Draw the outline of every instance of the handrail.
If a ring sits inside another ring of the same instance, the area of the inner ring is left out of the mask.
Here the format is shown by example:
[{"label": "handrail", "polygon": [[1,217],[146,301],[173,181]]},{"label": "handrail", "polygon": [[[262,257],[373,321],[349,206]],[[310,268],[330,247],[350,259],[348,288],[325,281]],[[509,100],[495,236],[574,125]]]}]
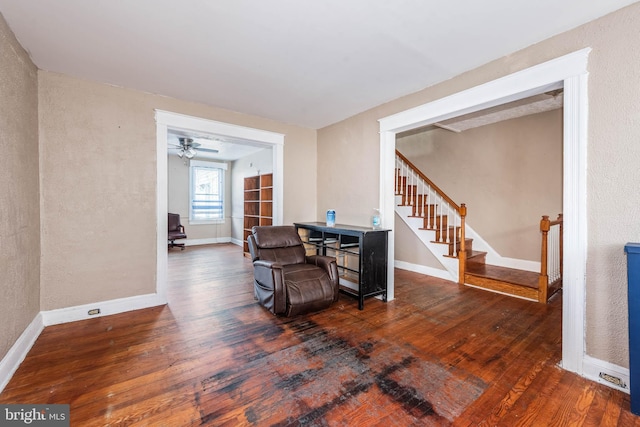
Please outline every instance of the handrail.
[{"label": "handrail", "polygon": [[446,201],[451,205],[460,213],[460,207],[436,185],[428,178],[413,164],[403,155],[396,149],[396,155],[399,157],[418,174],[419,177],[425,181]]},{"label": "handrail", "polygon": [[[422,181],[437,197],[446,208],[446,214],[442,205],[437,209],[443,209],[440,214],[445,219],[434,220],[436,211],[429,208],[429,212],[433,212],[430,224],[431,230],[437,224],[437,232],[439,233],[438,242],[451,244],[450,251],[453,256],[458,258],[458,284],[464,284],[466,268],[467,252],[466,254],[465,221],[467,210],[465,204],[458,205],[436,185],[427,177],[411,162],[396,149],[396,162],[401,162],[402,168],[406,167],[412,172],[413,176]],[[398,171],[396,178],[396,191],[401,191],[404,196],[409,195],[409,203],[414,206],[414,215],[418,216],[422,216],[426,215],[424,206],[417,206],[423,204],[424,197],[418,194],[418,187],[415,183],[410,185],[405,182],[402,191],[398,187],[400,180],[400,176]],[[453,216],[454,221],[448,221],[449,215]],[[459,223],[456,219],[454,212],[458,215]]]}]

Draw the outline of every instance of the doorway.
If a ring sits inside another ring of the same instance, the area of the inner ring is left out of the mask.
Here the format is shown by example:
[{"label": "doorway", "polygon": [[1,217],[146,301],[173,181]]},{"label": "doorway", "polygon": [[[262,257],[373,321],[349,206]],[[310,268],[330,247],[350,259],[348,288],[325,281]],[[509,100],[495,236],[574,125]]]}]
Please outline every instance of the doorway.
[{"label": "doorway", "polygon": [[[587,65],[590,47],[484,84],[385,118],[380,120],[380,202],[383,227],[393,230],[389,239],[393,240],[394,216],[394,192],[395,148],[396,134],[425,126],[454,117],[564,87],[563,176],[564,242],[563,319],[562,330],[563,353],[562,368],[583,375],[584,367],[585,343],[584,339],[585,321],[586,227],[587,223],[586,202],[587,98]],[[389,268],[389,298],[393,300],[393,269]],[[394,246],[389,244],[389,259],[394,260]]]},{"label": "doorway", "polygon": [[269,131],[241,126],[159,110],[155,110],[156,120],[157,188],[156,198],[157,202],[156,212],[157,236],[157,247],[156,294],[163,303],[167,303],[167,280],[168,258],[166,238],[167,227],[168,191],[168,171],[167,156],[169,136],[169,131],[178,131],[218,135],[231,140],[244,141],[272,148],[273,174],[273,225],[281,224],[283,216],[283,155],[284,135]]}]

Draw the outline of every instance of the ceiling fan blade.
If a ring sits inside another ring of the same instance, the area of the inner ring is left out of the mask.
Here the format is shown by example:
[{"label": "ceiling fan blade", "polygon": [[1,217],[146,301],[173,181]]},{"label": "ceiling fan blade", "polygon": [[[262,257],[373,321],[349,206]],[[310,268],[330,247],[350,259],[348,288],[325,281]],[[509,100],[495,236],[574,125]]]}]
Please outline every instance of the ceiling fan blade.
[{"label": "ceiling fan blade", "polygon": [[174,147],[183,150],[181,151],[193,150],[194,153],[198,151],[214,153],[218,153],[220,151],[216,149],[206,148],[200,148],[202,144],[194,141],[193,138],[185,137],[178,137],[179,145],[168,144]]},{"label": "ceiling fan blade", "polygon": [[191,147],[195,148],[201,145],[200,143],[194,142],[193,138],[185,137],[178,137],[179,145],[187,150],[190,146]]},{"label": "ceiling fan blade", "polygon": [[204,148],[198,148],[198,151],[206,152],[217,153],[220,151],[216,149]]}]

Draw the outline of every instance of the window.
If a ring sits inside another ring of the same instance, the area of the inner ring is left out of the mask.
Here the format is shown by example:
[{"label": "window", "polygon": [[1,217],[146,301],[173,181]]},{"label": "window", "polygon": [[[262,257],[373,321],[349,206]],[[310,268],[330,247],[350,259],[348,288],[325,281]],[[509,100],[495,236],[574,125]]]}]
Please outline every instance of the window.
[{"label": "window", "polygon": [[223,163],[200,161],[190,161],[190,223],[215,223],[224,221],[224,178],[227,165]]}]

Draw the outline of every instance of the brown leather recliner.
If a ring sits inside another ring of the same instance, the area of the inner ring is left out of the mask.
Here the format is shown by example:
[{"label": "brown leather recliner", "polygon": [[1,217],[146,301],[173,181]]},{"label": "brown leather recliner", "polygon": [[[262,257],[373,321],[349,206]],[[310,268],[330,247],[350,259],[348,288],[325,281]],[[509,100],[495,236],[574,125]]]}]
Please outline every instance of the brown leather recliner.
[{"label": "brown leather recliner", "polygon": [[326,308],[338,300],[339,293],[337,268],[335,258],[317,255],[307,256],[302,241],[294,226],[255,226],[248,238],[248,244],[254,267],[254,284],[255,296],[258,302],[274,314],[282,314],[292,316]]}]

